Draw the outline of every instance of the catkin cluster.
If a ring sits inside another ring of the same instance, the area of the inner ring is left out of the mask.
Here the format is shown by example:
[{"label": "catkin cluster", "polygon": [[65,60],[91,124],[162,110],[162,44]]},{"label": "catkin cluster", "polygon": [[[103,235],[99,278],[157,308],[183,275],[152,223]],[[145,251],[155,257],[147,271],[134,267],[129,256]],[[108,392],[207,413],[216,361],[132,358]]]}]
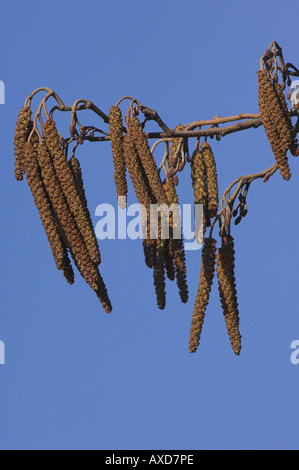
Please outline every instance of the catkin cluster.
[{"label": "catkin cluster", "polygon": [[26,175],[27,181],[31,191],[49,242],[57,268],[63,271],[64,276],[71,285],[74,281],[74,274],[69,255],[70,255],[83,278],[95,292],[107,313],[111,312],[112,308],[105,284],[98,268],[101,259],[88,208],[84,188],[82,174],[79,162],[74,156],[68,161],[61,147],[58,133],[53,119],[49,118],[44,125],[44,137],[39,139],[35,130],[22,147],[17,145],[18,155],[22,154],[22,170]]},{"label": "catkin cluster", "polygon": [[53,118],[48,118],[44,125],[44,137],[52,158],[55,171],[62,189],[62,190],[81,233],[91,258],[96,265],[100,264],[101,258],[96,238],[93,231],[90,226],[89,220],[83,205],[73,177],[72,172],[68,164],[67,160],[60,143],[60,138]]},{"label": "catkin cluster", "polygon": [[216,254],[217,270],[219,293],[225,321],[231,345],[233,350],[236,355],[240,355],[241,345],[241,337],[239,329],[239,316],[237,295],[234,270],[235,266],[235,261],[234,240],[232,236],[228,236],[225,243],[218,249],[218,253]]},{"label": "catkin cluster", "polygon": [[29,186],[34,199],[34,201],[40,216],[42,224],[45,230],[56,265],[59,270],[62,270],[65,256],[65,248],[61,237],[59,231],[47,192],[46,191],[42,179],[38,162],[38,138],[35,132],[30,141],[25,143],[23,149],[23,159],[24,169],[26,173],[27,182]]},{"label": "catkin cluster", "polygon": [[[146,265],[153,270],[153,277],[158,307],[164,310],[166,303],[165,281],[164,260],[164,240],[161,239],[160,222],[160,217],[157,212],[157,218],[151,217],[151,209],[157,205],[157,200],[154,194],[154,190],[152,186],[153,180],[148,178],[148,170],[144,166],[143,161],[140,156],[140,146],[136,145],[136,141],[133,136],[132,132],[128,132],[124,137],[125,160],[129,175],[134,187],[136,195],[141,207],[143,238],[143,247]],[[128,118],[128,129],[130,126],[133,118]]]},{"label": "catkin cluster", "polygon": [[294,129],[288,111],[284,95],[278,83],[273,84],[266,70],[258,70],[258,94],[259,108],[262,122],[268,139],[270,144],[281,175],[284,180],[289,180],[291,176],[287,154],[290,149],[293,155],[298,155],[299,151]]},{"label": "catkin cluster", "polygon": [[114,178],[117,194],[118,202],[121,208],[125,208],[126,206],[127,189],[126,174],[126,166],[124,153],[123,138],[123,128],[121,109],[117,106],[111,106],[109,113],[109,124],[111,143],[113,159],[114,171]]},{"label": "catkin cluster", "polygon": [[32,110],[27,106],[23,106],[20,110],[16,124],[14,138],[15,165],[15,176],[16,180],[21,181],[25,173],[24,164],[24,146],[27,140],[32,129],[33,124],[31,118]]},{"label": "catkin cluster", "polygon": [[216,240],[206,237],[202,251],[200,274],[200,279],[197,293],[194,306],[191,325],[189,345],[189,351],[192,353],[196,352],[199,345],[206,310],[209,300],[210,293],[213,281],[215,268],[216,244]]}]

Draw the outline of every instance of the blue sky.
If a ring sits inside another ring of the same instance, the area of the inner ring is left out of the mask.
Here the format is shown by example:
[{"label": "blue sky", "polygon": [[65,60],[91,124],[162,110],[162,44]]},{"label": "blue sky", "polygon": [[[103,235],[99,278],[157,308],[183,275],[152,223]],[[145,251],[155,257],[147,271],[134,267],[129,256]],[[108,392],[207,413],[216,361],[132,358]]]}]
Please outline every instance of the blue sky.
[{"label": "blue sky", "polygon": [[[2,7],[0,79],[5,83],[5,105],[0,105],[1,167],[1,296],[0,339],[5,344],[6,364],[0,366],[0,449],[298,449],[298,402],[299,366],[290,363],[291,342],[299,339],[298,292],[299,250],[298,245],[299,161],[290,157],[292,179],[285,183],[277,173],[265,185],[260,181],[253,182],[248,199],[248,216],[233,230],[236,252],[236,274],[243,346],[240,358],[233,355],[227,335],[215,281],[207,311],[200,347],[195,355],[188,352],[188,341],[193,305],[198,283],[201,251],[186,253],[190,299],[186,306],[180,303],[176,287],[167,282],[167,308],[163,311],[157,309],[151,271],[145,266],[140,240],[105,240],[100,243],[102,258],[101,270],[113,304],[113,313],[106,316],[93,292],[77,274],[74,286],[69,286],[57,271],[27,183],[14,181],[13,133],[18,112],[28,94],[41,85],[53,88],[69,106],[78,98],[90,99],[105,112],[124,95],[134,96],[144,104],[157,110],[168,126],[221,116],[258,112],[257,75],[260,57],[272,41],[277,41],[283,49],[285,60],[299,67],[298,40],[298,1],[290,0],[286,7],[279,1],[223,2],[137,1],[29,2],[4,2]],[[238,176],[263,170],[272,165],[274,159],[263,128],[226,136],[219,142],[211,141],[217,163],[221,192]],[[89,206],[95,224],[95,209],[101,202],[116,204],[110,143],[86,143],[76,152],[82,167]],[[187,167],[180,179],[178,190],[181,202],[189,203],[192,196],[190,175]],[[61,113],[57,121],[63,127],[69,124],[69,115]],[[103,125],[86,111],[81,119]],[[130,186],[129,202],[137,202]]]}]

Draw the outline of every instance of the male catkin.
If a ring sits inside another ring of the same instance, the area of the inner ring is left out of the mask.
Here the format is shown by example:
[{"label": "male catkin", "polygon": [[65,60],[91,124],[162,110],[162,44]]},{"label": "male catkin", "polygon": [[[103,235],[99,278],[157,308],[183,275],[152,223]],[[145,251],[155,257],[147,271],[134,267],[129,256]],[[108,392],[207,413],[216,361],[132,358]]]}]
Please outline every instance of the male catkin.
[{"label": "male catkin", "polygon": [[27,106],[23,106],[20,110],[16,124],[14,136],[15,167],[15,172],[14,172],[16,180],[21,181],[25,173],[24,160],[24,145],[27,141],[33,126],[31,118],[32,110]]},{"label": "male catkin", "polygon": [[200,279],[197,293],[194,306],[191,325],[189,345],[189,350],[191,353],[196,352],[199,344],[203,325],[207,306],[209,301],[210,293],[213,281],[215,268],[216,240],[206,237],[202,251],[200,274]]},{"label": "male catkin", "polygon": [[71,171],[66,158],[60,144],[59,135],[55,123],[51,117],[47,119],[44,125],[44,136],[53,161],[54,167],[63,192],[80,231],[84,240],[92,261],[97,265],[101,263],[101,258],[97,241],[93,229],[91,228],[87,213],[82,203]]},{"label": "male catkin", "polygon": [[127,188],[126,175],[126,168],[124,152],[123,141],[123,126],[121,110],[118,106],[111,106],[109,113],[109,123],[111,143],[113,160],[114,170],[114,178],[117,194],[118,202],[122,208],[126,207]]},{"label": "male catkin", "polygon": [[226,243],[223,243],[216,255],[218,283],[219,293],[225,321],[230,341],[232,348],[236,355],[240,355],[241,345],[241,335],[239,329],[239,316],[237,294],[234,270],[235,266],[234,259],[235,261],[234,240],[232,236],[228,236]]}]

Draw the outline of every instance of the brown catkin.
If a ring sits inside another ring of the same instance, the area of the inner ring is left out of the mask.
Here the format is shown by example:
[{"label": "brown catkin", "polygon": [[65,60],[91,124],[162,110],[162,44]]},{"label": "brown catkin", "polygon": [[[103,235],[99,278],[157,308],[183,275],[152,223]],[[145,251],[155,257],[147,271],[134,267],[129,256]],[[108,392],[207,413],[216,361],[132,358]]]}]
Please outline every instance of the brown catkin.
[{"label": "brown catkin", "polygon": [[98,288],[94,289],[96,294],[100,301],[106,313],[111,313],[112,311],[112,307],[110,299],[108,295],[107,289],[103,279],[99,271],[98,273],[97,287]]},{"label": "brown catkin", "polygon": [[[198,149],[193,152],[191,163],[191,177],[193,189],[194,199],[194,205],[198,204],[202,204],[203,223],[197,228],[196,222],[194,227],[198,229],[195,234],[196,241],[204,237],[208,223],[207,219],[208,217],[208,199],[206,177],[206,171],[204,163],[203,158],[202,152]],[[194,208],[194,218],[196,213]]]},{"label": "brown catkin", "polygon": [[203,161],[205,168],[206,180],[207,196],[208,200],[207,205],[208,214],[209,218],[215,217],[217,213],[219,201],[218,188],[218,181],[216,165],[215,159],[210,145],[208,142],[203,142],[201,145],[201,150]]},{"label": "brown catkin", "polygon": [[278,83],[274,83],[274,85],[277,96],[281,109],[283,113],[285,125],[285,132],[287,136],[288,148],[291,152],[293,156],[299,156],[299,149],[298,142],[295,129],[293,125],[284,94],[281,87]]},{"label": "brown catkin", "polygon": [[284,180],[289,180],[291,176],[287,155],[286,156],[287,151],[292,145],[293,137],[290,133],[289,127],[286,121],[286,116],[281,104],[281,97],[279,98],[277,94],[277,91],[266,71],[267,70],[260,70],[257,72],[258,78],[258,95],[259,107],[262,123],[273,152],[275,159],[281,175]]},{"label": "brown catkin", "polygon": [[189,351],[192,353],[196,352],[199,345],[206,310],[209,300],[210,293],[213,281],[215,268],[216,240],[210,238],[206,238],[203,245],[201,261],[200,275],[200,279],[197,293],[194,306],[191,325],[189,345]]},{"label": "brown catkin", "polygon": [[[79,160],[73,155],[70,159],[69,158],[68,164],[71,170],[77,190],[83,206],[85,211],[87,220],[89,224],[90,230],[92,233],[94,230],[93,225],[89,209],[85,192],[82,172]],[[99,252],[99,257],[100,255],[100,250]],[[100,261],[101,263],[101,259],[100,257]]]},{"label": "brown catkin", "polygon": [[[184,245],[181,232],[181,238],[174,238],[172,236],[177,224],[180,223],[180,218],[175,213],[169,217],[170,232],[169,245],[169,250],[172,257],[175,270],[177,285],[179,290],[179,294],[182,302],[185,303],[188,301],[188,289],[186,271],[186,263]],[[168,201],[168,205],[176,204],[178,208],[178,197],[173,183],[172,178],[167,178],[164,184],[164,189],[167,196]]]},{"label": "brown catkin", "polygon": [[150,234],[150,204],[156,202],[153,197],[146,175],[139,157],[134,143],[130,134],[126,134],[124,137],[125,160],[129,175],[133,185],[138,201],[141,206],[142,214],[143,244],[144,253],[146,265],[150,268],[152,268],[154,264],[155,254],[155,240],[152,240]]},{"label": "brown catkin", "polygon": [[194,198],[194,204],[201,204],[206,205],[207,201],[207,195],[206,180],[205,167],[201,150],[195,150],[193,153],[191,163],[191,176],[193,188]]},{"label": "brown catkin", "polygon": [[241,335],[239,329],[239,316],[237,295],[234,270],[235,265],[235,261],[234,241],[233,237],[229,236],[228,235],[226,244],[223,243],[216,255],[218,283],[219,293],[225,321],[231,345],[233,350],[236,355],[240,355],[241,345]]},{"label": "brown catkin", "polygon": [[170,240],[168,239],[169,240],[165,240],[164,249],[164,256],[165,268],[166,274],[168,279],[172,281],[175,279],[175,271],[174,262],[170,249]]},{"label": "brown catkin", "polygon": [[14,136],[14,143],[15,165],[15,170],[14,172],[16,180],[21,181],[25,173],[24,156],[24,144],[26,143],[32,129],[33,124],[31,118],[32,110],[27,106],[23,106],[20,110],[16,124]]},{"label": "brown catkin", "polygon": [[96,238],[85,209],[83,205],[79,194],[70,168],[68,164],[67,159],[61,147],[59,136],[55,123],[52,118],[48,118],[44,125],[44,136],[53,161],[54,167],[61,186],[62,190],[81,233],[89,253],[92,260],[96,265],[100,264],[101,260],[99,249]]},{"label": "brown catkin", "polygon": [[147,206],[152,202],[153,198],[149,185],[148,180],[134,142],[130,134],[126,134],[124,137],[125,160],[129,175],[135,190],[136,196],[140,204],[147,208]]},{"label": "brown catkin", "polygon": [[158,239],[156,242],[156,258],[153,270],[154,283],[158,307],[162,310],[165,308],[166,304],[165,280],[164,261],[164,240]]},{"label": "brown catkin", "polygon": [[34,199],[35,204],[38,210],[42,224],[45,230],[50,246],[56,265],[59,270],[63,269],[65,258],[65,248],[58,229],[50,202],[45,187],[43,183],[39,165],[38,162],[38,138],[36,134],[33,134],[30,141],[25,143],[24,148],[24,169],[25,167],[27,181]]},{"label": "brown catkin", "polygon": [[154,197],[159,205],[167,204],[167,198],[164,191],[160,177],[159,172],[157,168],[156,163],[152,154],[146,137],[143,132],[141,125],[137,117],[133,117],[127,119],[127,127],[128,133],[131,137],[136,147],[137,152],[140,159],[149,183],[151,191]]},{"label": "brown catkin", "polygon": [[123,127],[121,109],[117,106],[111,106],[109,113],[109,123],[111,143],[113,157],[114,171],[114,179],[116,187],[118,202],[121,208],[125,208],[126,206],[127,189],[126,174],[126,168],[124,152],[123,141]]},{"label": "brown catkin", "polygon": [[111,304],[108,301],[108,295],[101,276],[96,265],[92,260],[84,242],[83,238],[69,207],[56,174],[52,159],[44,139],[41,139],[38,150],[38,159],[44,183],[60,226],[60,231],[76,265],[82,277],[96,293],[102,302],[105,311],[110,311]]},{"label": "brown catkin", "polygon": [[65,255],[63,259],[62,270],[64,276],[66,280],[69,284],[73,284],[75,280],[75,277],[72,265],[71,264],[68,254],[67,248],[65,248]]}]

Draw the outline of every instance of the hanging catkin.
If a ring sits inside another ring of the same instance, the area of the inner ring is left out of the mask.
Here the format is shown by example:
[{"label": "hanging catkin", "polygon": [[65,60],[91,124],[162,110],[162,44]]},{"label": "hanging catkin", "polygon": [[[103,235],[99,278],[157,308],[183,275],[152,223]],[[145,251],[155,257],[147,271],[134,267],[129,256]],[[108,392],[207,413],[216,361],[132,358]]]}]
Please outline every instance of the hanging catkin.
[{"label": "hanging catkin", "polygon": [[65,155],[61,147],[59,136],[55,123],[51,117],[47,119],[44,125],[44,136],[53,161],[54,167],[63,192],[83,238],[91,258],[95,264],[100,264],[101,258],[96,238],[93,230],[90,225],[86,211],[81,201],[72,173],[70,169]]},{"label": "hanging catkin", "polygon": [[15,171],[14,172],[16,180],[21,181],[25,173],[24,160],[24,145],[27,140],[32,129],[33,124],[31,120],[31,116],[32,112],[29,106],[23,106],[20,110],[16,124],[14,136],[15,167]]},{"label": "hanging catkin", "polygon": [[125,208],[126,206],[127,189],[126,174],[126,167],[124,154],[123,139],[123,126],[121,110],[118,106],[111,106],[109,114],[109,123],[111,143],[113,159],[114,169],[114,179],[116,187],[118,202],[121,208]]},{"label": "hanging catkin", "polygon": [[126,134],[124,137],[124,142],[125,158],[126,164],[130,178],[133,184],[137,199],[141,206],[142,216],[143,242],[143,246],[146,265],[151,268],[153,267],[155,246],[155,241],[151,239],[150,232],[150,205],[156,203],[153,197],[146,175],[132,138],[130,134]]},{"label": "hanging catkin", "polygon": [[75,221],[62,190],[57,176],[55,171],[51,157],[44,139],[42,139],[39,144],[38,151],[38,159],[44,184],[50,199],[57,218],[58,219],[65,242],[71,253],[77,267],[83,277],[92,288],[96,288],[97,276],[96,271],[92,268],[93,276],[87,266],[90,264],[87,250],[84,241]]},{"label": "hanging catkin", "polygon": [[37,153],[38,155],[38,138],[35,132],[31,137],[31,140],[24,144],[24,150],[23,159],[24,167],[28,184],[34,199],[34,201],[40,216],[42,224],[45,230],[56,265],[59,270],[63,269],[65,254],[65,248],[58,229],[50,202],[44,185],[42,179],[38,162]]},{"label": "hanging catkin", "polygon": [[215,268],[216,240],[210,238],[206,238],[202,250],[200,274],[200,279],[197,293],[194,306],[191,325],[189,345],[189,351],[192,353],[196,352],[199,345],[206,310],[209,300],[210,293],[213,281]]},{"label": "hanging catkin", "polygon": [[197,148],[193,153],[191,163],[191,177],[193,189],[194,199],[194,218],[196,214],[195,209],[195,205],[200,204],[202,205],[202,217],[203,215],[202,223],[198,227],[195,219],[195,237],[198,241],[205,236],[206,228],[209,224],[208,203],[207,185],[206,178],[206,170],[203,158],[202,152]]},{"label": "hanging catkin", "polygon": [[[73,155],[70,159],[69,158],[68,164],[71,170],[77,190],[82,204],[84,208],[91,232],[93,232],[93,225],[89,209],[85,192],[82,172],[79,160]],[[100,257],[100,253],[99,251],[99,255]]]},{"label": "hanging catkin", "polygon": [[226,244],[224,242],[216,255],[218,283],[219,293],[225,321],[231,345],[233,350],[236,355],[240,355],[241,345],[241,335],[239,329],[239,317],[238,304],[234,270],[235,266],[234,259],[235,261],[234,240],[232,236],[228,236]]},{"label": "hanging catkin", "polygon": [[168,239],[169,240],[165,240],[164,247],[164,256],[165,268],[166,274],[168,279],[172,281],[175,280],[175,270],[173,258],[170,249],[170,240]]},{"label": "hanging catkin", "polygon": [[284,116],[284,120],[286,127],[286,134],[288,134],[288,148],[291,152],[293,156],[299,156],[299,150],[298,141],[296,136],[296,132],[292,122],[291,118],[286,101],[285,96],[279,83],[275,82],[274,86],[280,106]]},{"label": "hanging catkin", "polygon": [[262,123],[273,152],[275,159],[281,175],[284,180],[289,180],[291,176],[288,160],[286,153],[288,149],[292,144],[292,136],[290,133],[289,127],[285,119],[285,114],[281,107],[274,85],[272,83],[270,78],[265,70],[260,70],[257,72],[258,78],[258,95],[259,107]]},{"label": "hanging catkin", "polygon": [[[38,149],[38,159],[41,170],[42,178],[60,226],[63,237],[75,263],[82,277],[96,293],[100,299],[105,310],[110,314],[111,306],[105,286],[96,264],[92,261],[83,239],[60,185],[59,180],[56,174],[52,159],[44,139],[41,139]],[[75,164],[74,159],[71,163]]]},{"label": "hanging catkin", "polygon": [[201,145],[201,151],[204,165],[205,169],[206,178],[207,198],[208,199],[207,206],[208,214],[209,218],[214,218],[217,213],[219,200],[218,191],[218,180],[215,160],[210,144],[207,142],[203,142]]},{"label": "hanging catkin", "polygon": [[205,167],[201,150],[195,150],[193,153],[191,163],[191,176],[193,188],[194,198],[194,204],[198,204],[207,205],[207,199],[206,176]]},{"label": "hanging catkin", "polygon": [[156,243],[156,251],[155,262],[153,268],[154,285],[156,294],[157,303],[158,307],[162,310],[165,308],[166,304],[165,280],[164,259],[164,240],[158,239]]},{"label": "hanging catkin", "polygon": [[[175,238],[172,236],[170,236],[169,241],[169,250],[172,257],[176,275],[176,279],[179,291],[179,294],[182,302],[185,303],[188,301],[188,291],[186,271],[186,261],[185,256],[184,243],[182,237],[182,232],[180,234],[182,238]],[[167,196],[169,206],[171,206],[173,203],[178,210],[179,205],[178,198],[172,178],[167,178],[164,184],[164,189]],[[180,218],[175,210],[173,215],[169,217],[170,235],[174,234],[179,225],[180,232],[181,232]]]},{"label": "hanging catkin", "polygon": [[131,117],[133,118],[128,118],[127,123],[128,134],[130,135],[136,147],[137,152],[140,159],[149,183],[151,191],[154,197],[159,205],[167,204],[167,200],[162,184],[158,169],[157,168],[156,163],[151,152],[147,139],[143,132],[141,125],[137,117]]}]

